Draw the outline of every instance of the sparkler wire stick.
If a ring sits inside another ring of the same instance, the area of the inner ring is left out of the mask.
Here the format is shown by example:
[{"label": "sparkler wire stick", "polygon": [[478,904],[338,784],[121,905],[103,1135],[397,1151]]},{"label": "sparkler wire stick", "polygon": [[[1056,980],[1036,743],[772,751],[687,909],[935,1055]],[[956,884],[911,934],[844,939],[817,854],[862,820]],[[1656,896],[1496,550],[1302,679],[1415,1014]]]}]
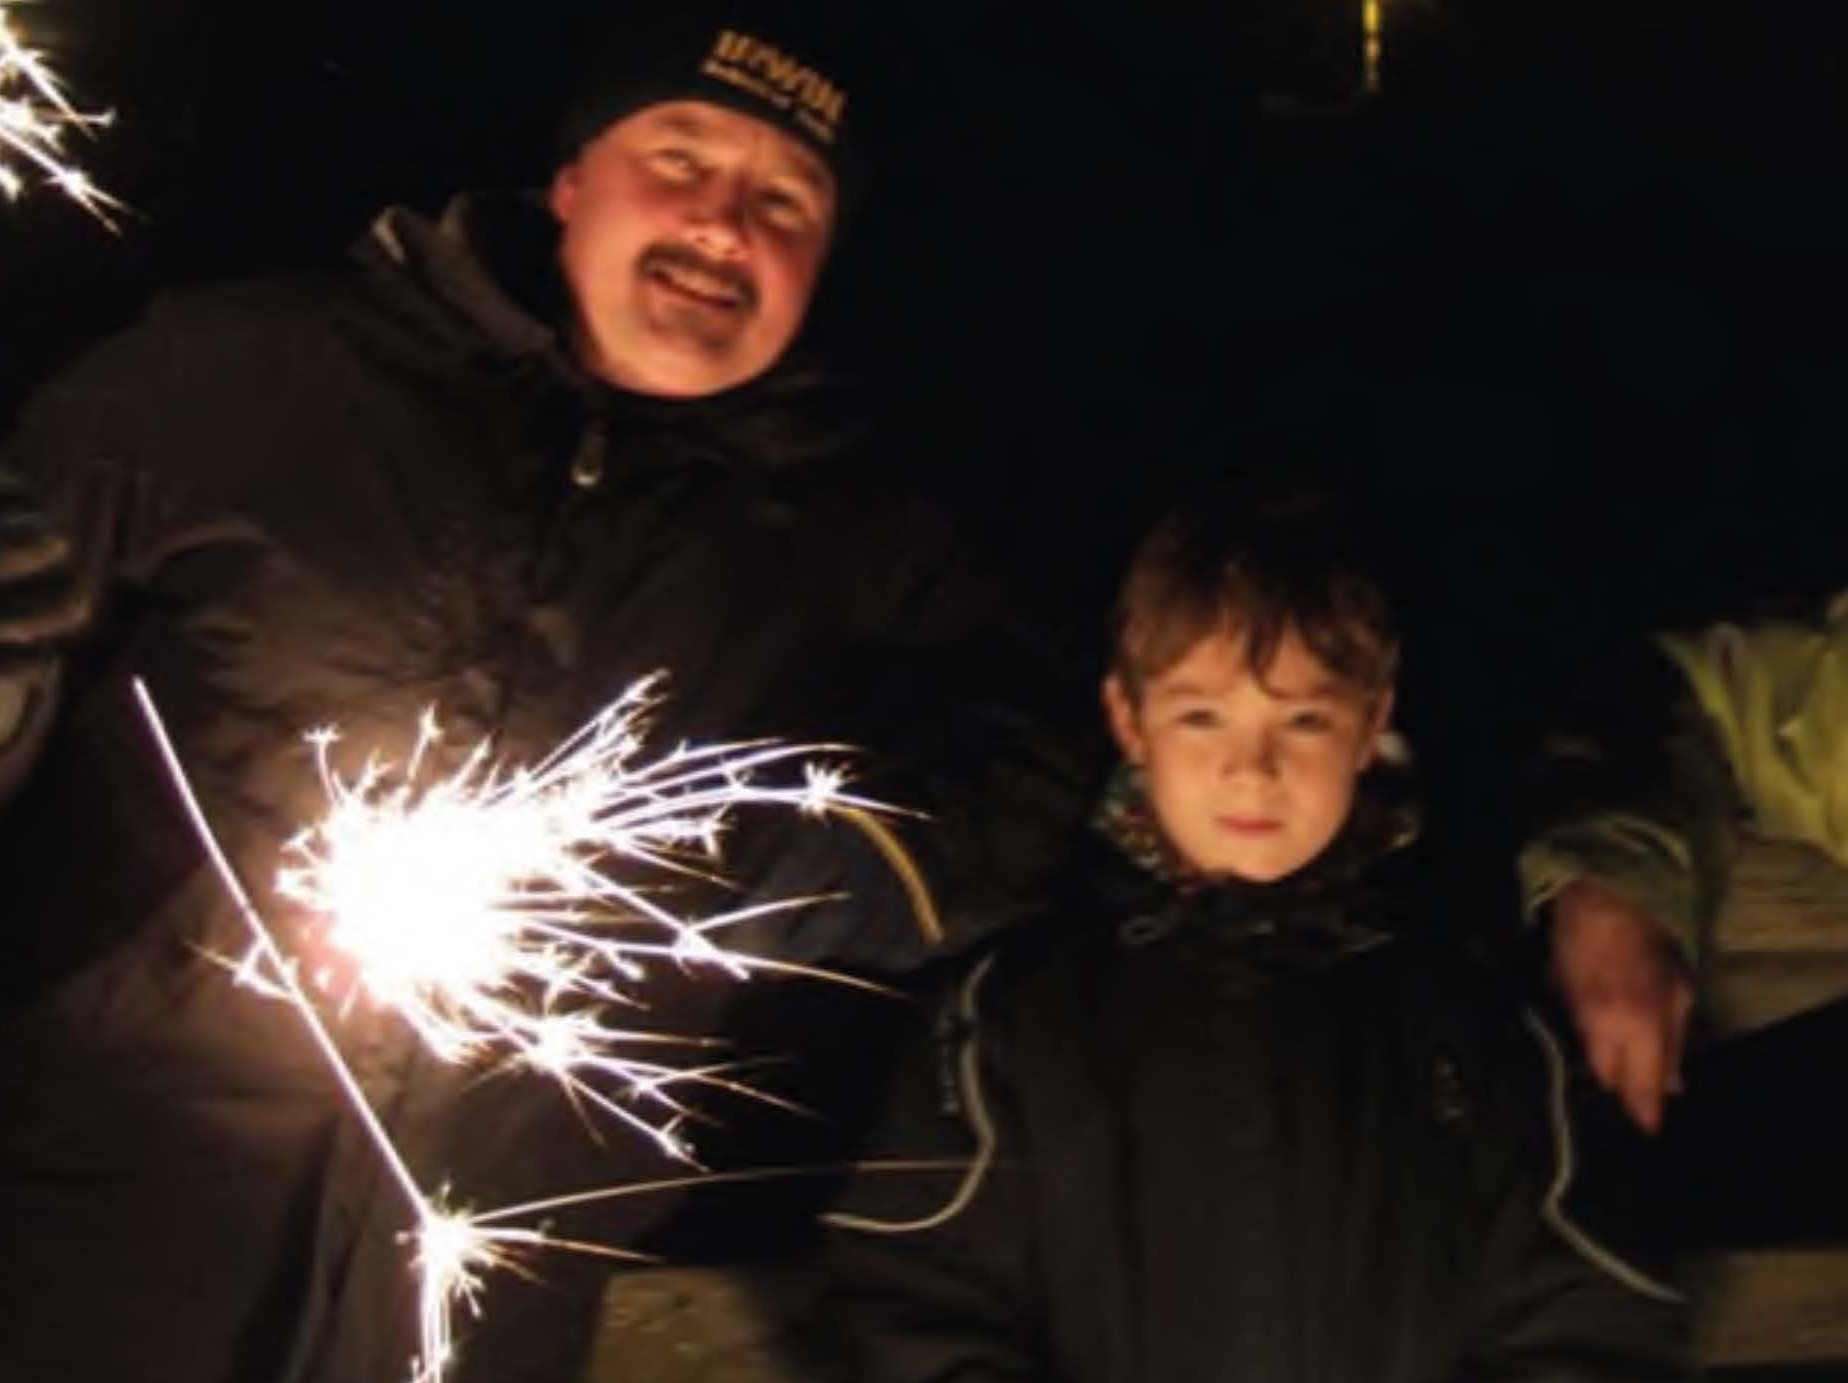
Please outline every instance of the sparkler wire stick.
[{"label": "sparkler wire stick", "polygon": [[192,791],[176,748],[143,681],[137,677],[131,684],[140,709],[151,730],[163,762],[176,785],[184,809],[256,945],[269,963],[362,1123],[420,1220],[432,1213],[428,1201],[389,1136],[308,995],[302,990],[295,968],[283,954],[207,820],[196,794]]},{"label": "sparkler wire stick", "polygon": [[[295,966],[285,957],[213,831],[145,683],[135,677],[132,689],[189,819],[262,956],[269,961],[281,990],[308,1030],[378,1153],[411,1207],[417,1226],[418,1315],[422,1353],[413,1364],[412,1383],[439,1383],[453,1353],[452,1304],[458,1300],[477,1311],[481,1269],[506,1263],[504,1244],[540,1246],[553,1242],[540,1230],[514,1228],[487,1230],[465,1215],[445,1211],[424,1194],[299,981]],[[554,1246],[613,1257],[646,1258],[622,1250],[559,1240]]]}]

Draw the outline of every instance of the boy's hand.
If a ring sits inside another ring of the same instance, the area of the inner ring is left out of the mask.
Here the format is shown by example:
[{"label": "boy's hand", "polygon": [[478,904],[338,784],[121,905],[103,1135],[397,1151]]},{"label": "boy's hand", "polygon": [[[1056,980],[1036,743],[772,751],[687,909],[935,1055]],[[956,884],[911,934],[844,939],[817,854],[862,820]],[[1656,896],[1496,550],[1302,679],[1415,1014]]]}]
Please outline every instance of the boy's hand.
[{"label": "boy's hand", "polygon": [[1666,1095],[1680,1092],[1682,1048],[1693,1006],[1693,989],[1664,925],[1607,886],[1582,878],[1568,885],[1552,901],[1551,943],[1553,976],[1579,1034],[1595,1079],[1620,1099],[1634,1122],[1649,1134],[1660,1130]]}]

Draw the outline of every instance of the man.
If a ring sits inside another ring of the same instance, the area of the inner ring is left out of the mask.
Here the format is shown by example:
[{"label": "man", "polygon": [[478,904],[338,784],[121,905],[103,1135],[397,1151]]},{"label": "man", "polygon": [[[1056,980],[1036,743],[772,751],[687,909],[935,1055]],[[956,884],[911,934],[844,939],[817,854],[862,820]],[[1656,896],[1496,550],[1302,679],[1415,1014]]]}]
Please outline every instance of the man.
[{"label": "man", "polygon": [[[317,807],[302,731],[332,721],[357,749],[401,746],[424,707],[439,707],[449,745],[488,736],[507,761],[530,761],[645,673],[669,671],[657,743],[770,733],[859,743],[907,771],[877,785],[895,799],[939,806],[942,784],[994,771],[993,719],[945,717],[936,688],[972,658],[1007,676],[952,525],[904,486],[892,457],[869,465],[861,409],[790,355],[858,180],[854,88],[803,40],[755,19],[721,23],[695,9],[606,38],[566,119],[567,153],[543,199],[469,198],[434,224],[399,208],[380,216],[349,273],[220,288],[163,302],[36,399],[2,460],[37,486],[73,545],[43,548],[11,592],[53,613],[11,628],[13,744],[34,751],[0,831],[10,939],[0,1053],[0,1212],[8,1244],[0,1378],[185,1380],[391,1377],[406,1368],[404,1206],[293,1015],[233,985],[216,958],[242,950],[241,926],[186,827],[127,695],[131,675],[147,681],[213,822],[265,905],[280,845]],[[426,1183],[487,1203],[671,1170],[618,1141],[600,1155],[554,1090],[491,1082],[458,1095],[392,1024],[361,1007],[340,1029],[351,1062]],[[847,846],[816,858],[761,842],[738,867],[773,894],[858,886],[863,907],[800,917],[791,951],[897,962],[916,952],[917,879],[901,892]],[[462,1363],[504,1379],[565,1374],[589,1324],[582,1308],[542,1338],[464,1352]],[[554,1258],[539,1266],[553,1300],[583,1307],[595,1283]],[[949,834],[964,878],[987,865],[981,836]],[[636,1230],[653,1212],[636,1201],[626,1222],[597,1222],[597,1236]],[[695,980],[656,1010],[713,1004]]]}]

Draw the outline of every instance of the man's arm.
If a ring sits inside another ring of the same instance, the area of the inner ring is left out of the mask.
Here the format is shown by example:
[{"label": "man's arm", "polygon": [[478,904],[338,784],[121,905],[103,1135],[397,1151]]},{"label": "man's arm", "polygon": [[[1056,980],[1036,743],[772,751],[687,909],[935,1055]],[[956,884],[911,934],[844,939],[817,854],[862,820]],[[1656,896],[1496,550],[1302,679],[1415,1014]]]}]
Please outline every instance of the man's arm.
[{"label": "man's arm", "polygon": [[1533,819],[1520,860],[1529,915],[1551,916],[1553,970],[1600,1081],[1620,1094],[1638,1123],[1649,1130],[1659,1125],[1663,1094],[1673,1086],[1692,993],[1688,978],[1723,894],[1736,821],[1744,815],[1769,836],[1806,842],[1848,866],[1848,594],[1843,594],[1817,619],[1721,623],[1689,635],[1664,635],[1651,655],[1583,703],[1541,755],[1528,797]]},{"label": "man's arm", "polygon": [[1676,664],[1650,646],[1591,686],[1570,706],[1530,767],[1524,795],[1525,830],[1519,865],[1527,915],[1547,928],[1552,973],[1599,1083],[1620,1097],[1639,1126],[1654,1131],[1660,1124],[1665,1096],[1678,1086],[1681,1049],[1693,1003],[1692,973],[1724,888],[1738,804],[1724,745]]},{"label": "man's arm", "polygon": [[245,337],[220,331],[209,313],[198,317],[182,303],[156,301],[140,323],[98,344],[32,396],[0,450],[0,801],[26,777],[69,681],[69,653],[100,628],[115,582],[133,578],[165,532],[161,494],[197,469],[234,466],[231,447],[198,444],[203,425],[213,419],[219,389],[228,397],[237,386],[226,382],[225,363],[248,358]]},{"label": "man's arm", "polygon": [[86,531],[88,560],[80,560],[64,524],[53,521],[36,492],[21,476],[0,469],[0,805],[9,800],[28,776],[54,719],[66,651],[92,628],[103,592],[103,551],[109,541],[114,495],[95,485],[78,520]]},{"label": "man's arm", "polygon": [[1644,648],[1592,684],[1567,707],[1528,770],[1523,795],[1524,831],[1519,863],[1523,898],[1530,917],[1539,917],[1575,880],[1595,879],[1659,922],[1681,958],[1692,968],[1724,888],[1739,803],[1724,746],[1678,666],[1654,646]]}]

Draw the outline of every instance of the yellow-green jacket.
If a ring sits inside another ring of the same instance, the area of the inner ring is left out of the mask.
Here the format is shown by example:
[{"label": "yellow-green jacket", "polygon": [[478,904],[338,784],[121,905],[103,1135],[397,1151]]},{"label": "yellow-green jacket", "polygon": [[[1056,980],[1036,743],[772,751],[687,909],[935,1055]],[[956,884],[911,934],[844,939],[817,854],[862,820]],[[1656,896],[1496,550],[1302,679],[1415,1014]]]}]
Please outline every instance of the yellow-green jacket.
[{"label": "yellow-green jacket", "polygon": [[1689,959],[1696,960],[1723,892],[1736,829],[1742,821],[1769,837],[1806,842],[1848,867],[1848,592],[1843,592],[1816,619],[1721,623],[1694,633],[1657,636],[1648,663],[1630,667],[1575,706],[1544,746],[1528,787],[1530,818],[1520,859],[1521,881],[1530,916],[1574,877],[1593,877],[1624,892],[1671,927]]}]

